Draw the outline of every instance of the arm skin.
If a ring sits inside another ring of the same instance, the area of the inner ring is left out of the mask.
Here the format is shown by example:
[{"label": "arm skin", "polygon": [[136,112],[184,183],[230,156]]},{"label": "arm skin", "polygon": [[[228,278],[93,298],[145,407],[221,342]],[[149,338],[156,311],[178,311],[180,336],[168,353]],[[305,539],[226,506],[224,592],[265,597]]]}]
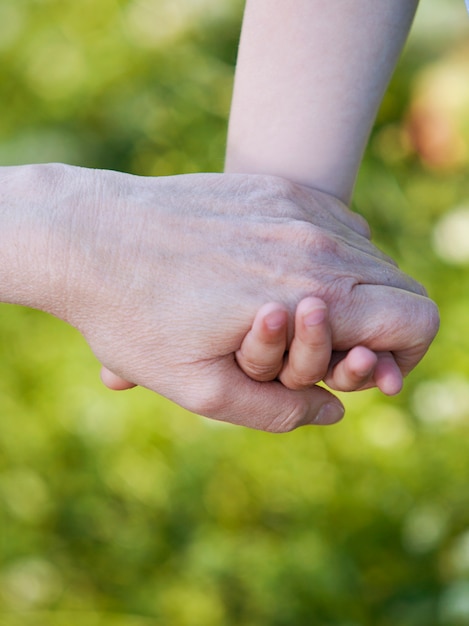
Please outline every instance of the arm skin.
[{"label": "arm skin", "polygon": [[[348,203],[365,143],[378,106],[412,19],[417,4],[412,0],[354,0],[350,3],[337,0],[248,0],[242,33],[229,131],[226,171],[279,174],[286,178],[326,191]],[[289,358],[284,361],[286,327],[279,329],[276,336],[264,331],[264,320],[255,318],[256,333],[251,333],[237,353],[238,365],[255,380],[272,380],[277,376],[290,388],[299,390],[325,376],[330,387],[341,390],[352,390],[377,384],[385,393],[397,393],[403,378],[390,353],[381,353],[378,359],[364,347],[349,345],[353,350],[346,355],[334,355],[335,365],[327,376],[331,339],[327,321],[317,329],[307,329],[295,324],[295,339],[289,345]],[[105,384],[114,389],[125,389],[132,385],[103,368],[102,376]],[[417,362],[411,358],[405,365],[407,371]],[[283,311],[283,303],[276,303],[277,313]],[[336,333],[333,342],[335,349],[339,345]],[[375,314],[382,318],[384,312],[377,310]]]},{"label": "arm skin", "polygon": [[379,106],[410,28],[418,4],[416,0],[252,0],[247,0],[240,43],[228,137],[226,172],[263,173],[282,176],[292,181],[324,191],[349,204],[364,149]]},{"label": "arm skin", "polygon": [[[417,5],[417,0],[394,0],[390,2],[370,0],[293,0],[247,0],[240,45],[228,137],[226,171],[276,174],[325,192],[349,204],[360,162],[376,113],[409,30]],[[390,353],[379,354],[373,380],[384,390],[391,383],[392,394],[399,389],[401,375]],[[325,380],[334,388],[344,390],[361,387],[361,381],[354,387],[347,376],[343,376],[346,363],[339,362]],[[248,363],[239,360],[240,365],[246,372]],[[394,351],[395,345],[389,344],[386,349]],[[273,364],[272,373],[279,368]],[[380,315],[385,319],[384,308]],[[374,384],[366,381],[365,387]]]},{"label": "arm skin", "polygon": [[[248,378],[237,366],[234,355],[260,307],[268,301],[283,302],[290,316],[294,313],[297,303],[312,293],[325,300],[333,313],[335,342],[343,350],[363,339],[376,351],[393,342],[404,367],[412,367],[423,355],[436,331],[439,319],[434,304],[422,295],[421,287],[397,269],[363,234],[363,222],[333,197],[269,176],[209,174],[153,178],[53,164],[0,168],[0,301],[36,308],[60,317],[80,331],[105,369],[118,377],[151,389],[197,414],[278,433],[306,424],[335,422],[344,414],[340,402],[325,389],[290,390],[277,381],[261,383]],[[384,328],[379,315],[385,308],[388,324]],[[407,322],[394,337],[403,314]]]}]

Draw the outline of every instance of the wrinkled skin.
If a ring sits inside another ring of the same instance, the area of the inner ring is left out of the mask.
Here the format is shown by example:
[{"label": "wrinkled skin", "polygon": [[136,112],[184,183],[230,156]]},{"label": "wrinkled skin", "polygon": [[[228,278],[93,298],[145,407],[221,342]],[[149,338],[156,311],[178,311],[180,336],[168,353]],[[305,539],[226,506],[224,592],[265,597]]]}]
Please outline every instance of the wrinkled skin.
[{"label": "wrinkled skin", "polygon": [[[424,294],[422,287],[403,273],[369,242],[367,224],[333,197],[268,176],[208,174],[150,178],[57,165],[12,168],[7,188],[16,189],[14,213],[28,215],[29,237],[25,233],[23,217],[20,253],[16,245],[16,276],[3,300],[33,306],[55,314],[79,329],[102,364],[118,376],[158,392],[190,410],[209,417],[271,431],[285,431],[315,421],[321,408],[327,405],[319,421],[323,423],[339,420],[340,405],[325,388],[295,391],[284,388],[279,382],[258,383],[246,377],[233,359],[260,306],[267,301],[282,302],[292,314],[299,300],[309,295],[321,297],[329,307],[333,350],[344,351],[359,344],[376,351],[392,351],[404,375],[423,357],[438,328],[437,308]],[[13,295],[19,284],[23,286],[21,297]],[[35,286],[28,286],[33,267]]]}]

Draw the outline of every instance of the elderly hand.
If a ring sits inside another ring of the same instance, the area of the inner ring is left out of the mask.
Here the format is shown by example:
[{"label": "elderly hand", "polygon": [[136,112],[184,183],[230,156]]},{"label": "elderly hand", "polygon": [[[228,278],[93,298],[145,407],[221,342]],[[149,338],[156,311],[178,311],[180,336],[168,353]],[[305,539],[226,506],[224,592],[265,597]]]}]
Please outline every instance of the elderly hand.
[{"label": "elderly hand", "polygon": [[303,424],[336,422],[343,413],[340,403],[326,389],[290,390],[278,382],[260,383],[252,380],[238,368],[234,357],[260,306],[267,301],[282,302],[292,315],[299,300],[312,295],[325,300],[330,312],[333,349],[345,351],[358,344],[375,351],[392,351],[403,372],[408,373],[424,355],[438,328],[438,311],[417,283],[402,273],[368,241],[365,223],[332,197],[274,177],[249,175],[201,174],[161,178],[150,178],[57,165],[2,168],[2,214],[0,300],[39,308],[60,317],[80,330],[103,365],[118,377],[145,386],[202,415],[264,430],[287,431]]}]

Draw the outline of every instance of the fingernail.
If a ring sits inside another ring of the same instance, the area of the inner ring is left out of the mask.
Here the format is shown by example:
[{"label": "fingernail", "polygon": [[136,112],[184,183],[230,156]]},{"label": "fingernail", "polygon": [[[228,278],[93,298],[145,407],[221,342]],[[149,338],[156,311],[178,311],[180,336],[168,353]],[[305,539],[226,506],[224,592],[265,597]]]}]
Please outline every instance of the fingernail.
[{"label": "fingernail", "polygon": [[322,406],[312,424],[319,425],[326,425],[333,424],[341,420],[344,414],[345,410],[343,406],[333,402],[329,402]]},{"label": "fingernail", "polygon": [[326,307],[321,307],[313,309],[304,315],[303,319],[305,326],[310,327],[315,326],[321,324],[325,320],[326,314]]},{"label": "fingernail", "polygon": [[266,325],[268,329],[273,331],[278,330],[285,324],[285,311],[273,311],[266,316],[264,320]]}]

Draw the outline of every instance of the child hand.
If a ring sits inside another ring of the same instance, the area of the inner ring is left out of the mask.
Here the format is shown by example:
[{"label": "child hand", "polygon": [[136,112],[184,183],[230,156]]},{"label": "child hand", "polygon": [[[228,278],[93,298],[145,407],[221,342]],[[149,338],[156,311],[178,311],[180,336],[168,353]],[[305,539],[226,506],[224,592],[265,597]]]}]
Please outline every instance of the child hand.
[{"label": "child hand", "polygon": [[358,346],[345,353],[332,352],[331,333],[326,304],[320,299],[315,297],[307,297],[299,303],[295,315],[293,338],[287,352],[289,312],[282,305],[270,302],[260,308],[249,331],[236,355],[237,363],[246,374],[257,381],[270,381],[276,378],[288,388],[296,390],[305,389],[322,380],[331,388],[340,391],[354,391],[376,386],[386,395],[393,395],[399,392],[402,386],[402,375],[391,353],[381,352],[376,354],[366,347]]}]

